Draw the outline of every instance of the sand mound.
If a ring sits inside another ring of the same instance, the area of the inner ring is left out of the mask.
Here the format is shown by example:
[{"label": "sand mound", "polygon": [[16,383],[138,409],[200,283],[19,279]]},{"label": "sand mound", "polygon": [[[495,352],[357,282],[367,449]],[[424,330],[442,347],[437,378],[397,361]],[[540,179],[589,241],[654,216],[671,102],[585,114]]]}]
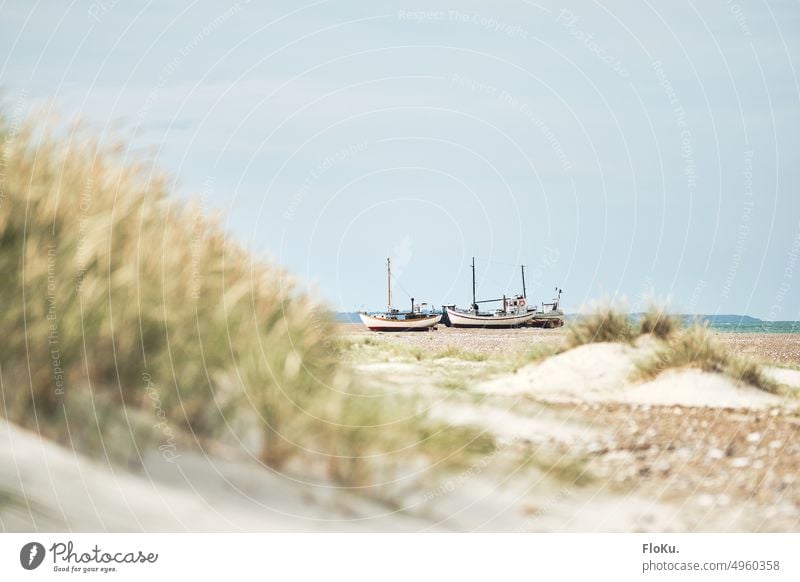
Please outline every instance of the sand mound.
[{"label": "sand mound", "polygon": [[619,401],[642,404],[698,406],[725,408],[761,408],[782,404],[781,398],[750,386],[738,384],[730,378],[717,374],[708,373],[695,369],[685,369],[681,370],[668,370],[655,379],[643,384],[628,385]]},{"label": "sand mound", "polygon": [[615,343],[596,343],[584,345],[551,357],[540,363],[527,366],[510,375],[489,381],[480,386],[479,390],[499,394],[529,394],[546,399],[550,398],[567,401],[601,400],[623,389],[626,379],[635,370],[634,361],[635,349],[626,345]]},{"label": "sand mound", "polygon": [[764,374],[771,379],[787,388],[796,390],[800,389],[800,370],[776,367],[765,367],[763,370]]},{"label": "sand mound", "polygon": [[[781,397],[767,393],[745,384],[739,384],[727,377],[694,369],[668,370],[654,380],[644,383],[635,382],[631,378],[636,368],[636,361],[645,357],[651,347],[646,341],[636,347],[617,343],[599,343],[583,345],[521,369],[516,373],[493,379],[478,386],[480,392],[495,394],[524,394],[539,400],[557,402],[621,402],[626,403],[717,407],[758,408],[780,405],[786,401]],[[771,368],[768,373],[781,383],[790,385],[800,384],[800,371]]]},{"label": "sand mound", "polygon": [[577,443],[586,443],[599,439],[599,432],[592,427],[568,421],[542,406],[534,412],[529,411],[525,414],[521,414],[495,406],[470,404],[441,403],[431,411],[432,417],[454,425],[476,426],[488,431],[496,437],[499,443],[509,443],[519,439],[538,444],[554,441]]},{"label": "sand mound", "polygon": [[223,461],[187,451],[174,463],[167,463],[157,452],[145,455],[145,473],[133,473],[96,462],[0,419],[0,531],[124,531],[128,532],[185,531],[414,531],[431,528],[429,522],[387,510],[385,506],[346,496],[336,496],[325,488],[308,486],[287,477],[283,477],[252,463]]}]

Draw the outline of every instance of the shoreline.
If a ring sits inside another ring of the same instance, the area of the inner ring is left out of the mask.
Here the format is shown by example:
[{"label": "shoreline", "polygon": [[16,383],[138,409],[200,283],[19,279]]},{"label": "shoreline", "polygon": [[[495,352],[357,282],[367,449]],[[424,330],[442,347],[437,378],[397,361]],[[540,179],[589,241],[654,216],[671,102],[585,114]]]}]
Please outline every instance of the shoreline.
[{"label": "shoreline", "polygon": [[[456,348],[487,355],[524,351],[539,346],[558,346],[564,340],[566,328],[554,329],[529,328],[513,329],[455,329],[440,325],[437,330],[428,332],[371,332],[360,323],[339,323],[337,329],[339,336],[350,339],[370,337],[379,342],[410,347],[414,346],[433,349]],[[774,365],[800,367],[800,333],[729,332],[711,329],[716,338],[733,353],[754,358]]]}]

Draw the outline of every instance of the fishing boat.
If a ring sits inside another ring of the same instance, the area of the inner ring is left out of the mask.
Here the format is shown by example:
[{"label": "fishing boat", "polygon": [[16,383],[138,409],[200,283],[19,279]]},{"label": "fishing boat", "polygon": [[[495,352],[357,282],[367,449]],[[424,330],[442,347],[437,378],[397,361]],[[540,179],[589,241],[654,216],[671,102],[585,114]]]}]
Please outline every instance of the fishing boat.
[{"label": "fishing boat", "polygon": [[533,319],[528,324],[529,326],[536,327],[552,328],[564,326],[565,318],[564,312],[560,308],[560,298],[563,290],[555,287],[555,296],[550,303],[542,302],[542,309],[538,310],[533,306],[533,310],[535,314]]},{"label": "fishing boat", "polygon": [[401,311],[392,307],[391,282],[391,260],[387,257],[387,310],[383,312],[368,313],[359,311],[359,316],[364,325],[371,331],[424,331],[433,330],[442,318],[442,314],[425,313],[424,308],[428,305],[424,303],[415,304],[415,299],[411,298],[411,311]]},{"label": "fishing boat", "polygon": [[[525,325],[535,318],[535,312],[528,310],[525,294],[508,297],[478,301],[476,299],[476,288],[475,261],[473,256],[471,267],[472,271],[472,305],[468,310],[458,309],[453,305],[444,305],[442,322],[449,327],[462,328],[517,328]],[[501,307],[488,311],[480,311],[480,305],[487,303],[501,303]]]}]

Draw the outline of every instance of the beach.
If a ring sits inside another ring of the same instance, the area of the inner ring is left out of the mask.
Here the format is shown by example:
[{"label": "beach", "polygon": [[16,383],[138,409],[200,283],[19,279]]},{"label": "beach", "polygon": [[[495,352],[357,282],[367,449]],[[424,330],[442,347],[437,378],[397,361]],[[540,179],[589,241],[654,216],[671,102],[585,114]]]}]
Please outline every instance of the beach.
[{"label": "beach", "polygon": [[[448,347],[453,347],[485,354],[497,354],[524,350],[539,346],[557,346],[564,340],[564,329],[523,328],[519,329],[460,329],[450,328],[440,325],[436,331],[395,334],[369,332],[363,325],[341,323],[338,327],[338,332],[341,337],[350,338],[369,337],[392,344],[425,348],[442,349]],[[714,332],[718,340],[734,353],[788,365],[800,366],[800,333],[736,333]]]},{"label": "beach", "polygon": [[[142,446],[140,463],[121,462],[110,456],[92,459],[5,421],[0,442],[0,490],[8,497],[0,512],[5,530],[74,531],[475,531],[530,532],[572,531],[693,532],[800,532],[800,405],[800,364],[797,334],[714,334],[714,340],[728,352],[757,359],[779,390],[771,393],[721,373],[710,373],[692,365],[662,371],[651,379],[636,376],[642,359],[660,344],[646,334],[627,342],[596,342],[565,348],[569,329],[459,330],[440,327],[436,332],[374,333],[356,325],[339,325],[335,337],[341,366],[353,376],[353,386],[374,402],[413,402],[414,409],[402,408],[379,428],[382,437],[369,461],[378,463],[363,485],[343,486],[301,460],[274,471],[242,447],[180,439],[175,458],[167,462],[155,447]],[[438,462],[430,463],[415,454],[444,431],[459,435],[437,443]],[[409,432],[419,419],[426,419],[427,433]]]},{"label": "beach", "polygon": [[[713,531],[797,531],[800,526],[800,444],[797,437],[800,426],[796,395],[800,380],[800,334],[713,333],[713,337],[727,352],[760,361],[769,376],[783,380],[788,391],[781,397],[696,369],[667,370],[651,381],[629,380],[642,353],[648,351],[651,339],[645,338],[631,346],[608,343],[589,344],[552,356],[565,341],[565,329],[464,330],[440,327],[437,331],[399,334],[372,333],[357,325],[339,326],[340,336],[351,343],[351,365],[375,385],[394,390],[409,390],[421,396],[432,414],[450,422],[480,427],[511,446],[531,446],[531,454],[542,456],[546,476],[533,479],[537,486],[521,492],[516,516],[503,512],[491,522],[496,529],[556,530]],[[453,501],[462,521],[476,508],[473,502],[462,507]],[[499,470],[498,482],[506,483],[515,470]],[[602,509],[619,501],[620,514],[609,514]],[[565,466],[579,472],[581,480],[566,474]],[[455,490],[452,498],[472,496]],[[528,512],[536,519],[519,517]]]},{"label": "beach", "polygon": [[766,361],[770,361],[792,366],[800,366],[800,334],[742,333],[718,333],[717,336],[722,343],[734,353],[755,357]]}]

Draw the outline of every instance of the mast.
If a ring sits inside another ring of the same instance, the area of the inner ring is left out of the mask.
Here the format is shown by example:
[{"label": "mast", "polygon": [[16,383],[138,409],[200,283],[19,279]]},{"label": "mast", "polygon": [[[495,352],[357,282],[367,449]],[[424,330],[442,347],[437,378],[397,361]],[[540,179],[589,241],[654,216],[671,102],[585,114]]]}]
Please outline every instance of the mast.
[{"label": "mast", "polygon": [[476,258],[472,257],[472,262],[471,266],[472,270],[472,289],[473,307],[477,312],[476,291],[475,265],[475,259]]},{"label": "mast", "polygon": [[523,298],[527,298],[526,294],[525,275],[525,266],[521,265],[522,282]]},{"label": "mast", "polygon": [[391,312],[392,308],[391,307],[391,263],[390,258],[387,257],[387,312]]}]

